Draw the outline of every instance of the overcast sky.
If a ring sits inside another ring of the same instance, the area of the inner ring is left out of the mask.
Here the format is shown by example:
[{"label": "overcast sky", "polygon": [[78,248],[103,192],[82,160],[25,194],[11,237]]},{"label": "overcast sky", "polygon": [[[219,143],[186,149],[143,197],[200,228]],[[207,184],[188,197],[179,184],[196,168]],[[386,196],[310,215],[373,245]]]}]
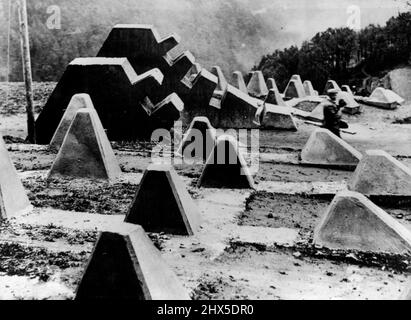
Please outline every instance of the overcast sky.
[{"label": "overcast sky", "polygon": [[251,9],[254,15],[258,15],[265,19],[275,16],[286,17],[286,19],[281,19],[281,24],[280,28],[285,31],[300,35],[299,39],[294,39],[297,43],[310,38],[318,32],[326,29],[329,27],[342,27],[347,25],[350,15],[347,11],[350,6],[357,6],[360,10],[360,14],[361,28],[373,23],[383,25],[391,17],[410,9],[405,0],[320,0],[261,0],[257,1],[247,0],[237,0],[243,2],[256,3],[255,7]]}]

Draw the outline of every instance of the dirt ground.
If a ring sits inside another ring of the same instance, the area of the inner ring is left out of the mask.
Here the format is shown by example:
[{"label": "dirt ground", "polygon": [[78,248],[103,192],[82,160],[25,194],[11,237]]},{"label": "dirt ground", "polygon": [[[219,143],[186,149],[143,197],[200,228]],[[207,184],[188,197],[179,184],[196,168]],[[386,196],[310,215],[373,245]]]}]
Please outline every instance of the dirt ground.
[{"label": "dirt ground", "polygon": [[[298,120],[299,132],[260,131],[260,157],[259,170],[255,177],[258,190],[221,190],[197,188],[196,183],[201,173],[202,164],[174,166],[199,208],[202,219],[202,229],[193,237],[180,237],[163,234],[148,234],[161,252],[163,257],[181,280],[193,299],[396,299],[402,295],[410,278],[411,256],[397,256],[348,251],[331,251],[312,245],[312,233],[337,190],[344,189],[353,172],[298,165],[298,155],[315,127]],[[10,89],[4,84],[0,84],[0,130],[34,208],[33,212],[0,224],[0,299],[71,299],[96,239],[98,231],[111,230],[121,224],[137,188],[143,172],[151,161],[149,143],[112,143],[123,173],[119,182],[111,184],[105,182],[61,179],[46,182],[47,172],[56,156],[45,147],[25,144],[24,92],[22,84],[12,84]],[[394,111],[384,110],[363,106],[363,113],[355,116],[343,115],[356,135],[343,134],[343,138],[361,152],[370,149],[384,149],[411,168],[411,124],[401,120],[411,117],[411,105],[405,105]],[[411,206],[393,201],[378,204],[407,227],[411,229]],[[53,88],[54,83],[35,83],[35,103],[38,112]]]}]

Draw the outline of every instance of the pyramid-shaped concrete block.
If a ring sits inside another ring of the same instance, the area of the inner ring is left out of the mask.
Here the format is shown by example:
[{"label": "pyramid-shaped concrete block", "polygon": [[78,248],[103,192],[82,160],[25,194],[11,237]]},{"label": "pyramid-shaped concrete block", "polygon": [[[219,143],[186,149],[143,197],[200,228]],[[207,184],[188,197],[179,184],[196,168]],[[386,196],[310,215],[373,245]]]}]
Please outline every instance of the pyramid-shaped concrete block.
[{"label": "pyramid-shaped concrete block", "polygon": [[175,122],[179,119],[182,112],[184,108],[184,104],[177,94],[172,93],[162,101],[155,105],[151,101],[148,97],[145,100],[141,105],[145,110],[150,118],[150,124],[152,125],[152,129],[148,130],[151,132],[158,128],[169,130],[173,127]]},{"label": "pyramid-shaped concrete block", "polygon": [[285,90],[284,94],[284,98],[287,99],[299,98],[303,98],[306,96],[305,93],[303,85],[301,81],[301,80],[291,78]]},{"label": "pyramid-shaped concrete block", "polygon": [[218,91],[225,91],[227,87],[228,83],[220,67],[218,66],[213,66],[211,69],[211,73],[217,77],[218,81],[218,82],[216,89]]},{"label": "pyramid-shaped concrete block", "polygon": [[278,90],[277,91],[274,89],[269,89],[269,91],[263,103],[270,104],[281,106],[287,106]]},{"label": "pyramid-shaped concrete block", "polygon": [[274,78],[268,78],[267,81],[267,87],[269,90],[273,89],[274,91],[279,92],[278,87]]},{"label": "pyramid-shaped concrete block", "polygon": [[264,98],[266,97],[268,93],[268,89],[266,84],[264,78],[262,71],[254,71],[252,74],[251,78],[247,86],[247,90],[249,95],[256,98]]},{"label": "pyramid-shaped concrete block", "polygon": [[360,112],[360,105],[355,101],[354,96],[349,93],[344,91],[342,91],[338,92],[336,99],[338,105],[342,99],[345,103],[345,106],[342,111],[345,113],[351,114],[355,114]]},{"label": "pyramid-shaped concrete block", "polygon": [[234,189],[241,188],[254,188],[254,182],[243,157],[239,151],[237,141],[234,137],[227,135],[223,135],[218,138],[215,146],[211,154],[206,163],[198,183],[198,187],[219,188],[230,188]]},{"label": "pyramid-shaped concrete block", "polygon": [[56,177],[99,179],[107,180],[111,182],[115,181],[119,176],[121,171],[103,127],[95,110],[87,108],[78,110],[74,119],[71,124],[60,149],[48,175],[48,179]]},{"label": "pyramid-shaped concrete block", "polygon": [[302,83],[302,80],[300,75],[296,74],[295,74],[291,76],[290,80],[295,80],[301,83]]},{"label": "pyramid-shaped concrete block", "polygon": [[235,71],[233,74],[233,80],[234,78],[233,86],[243,92],[248,94],[248,91],[245,83],[244,78],[241,72],[239,71]]},{"label": "pyramid-shaped concrete block", "polygon": [[54,134],[49,146],[50,150],[58,151],[71,124],[78,110],[85,108],[89,108],[94,109],[94,106],[89,95],[87,94],[75,94],[70,101],[70,102],[66,109],[58,127]]},{"label": "pyramid-shaped concrete block", "polygon": [[307,80],[305,81],[304,81],[303,85],[305,93],[308,96],[316,96],[315,91],[311,82],[312,81]]},{"label": "pyramid-shaped concrete block", "polygon": [[214,125],[215,127],[226,128],[248,128],[246,129],[259,128],[254,123],[255,115],[258,108],[263,102],[246,94],[230,85],[228,85],[227,90],[221,103],[221,110],[219,110],[219,121],[218,125]]},{"label": "pyramid-shaped concrete block", "polygon": [[151,97],[161,85],[164,77],[159,69],[153,69],[141,74],[137,74],[126,58],[78,58],[71,62],[53,91],[36,121],[36,128],[37,142],[43,144],[49,144],[54,133],[57,128],[72,97],[79,92],[89,94],[110,139],[115,140],[131,140],[152,135],[148,132],[147,127],[151,127],[149,118],[141,106],[141,102],[147,97]]},{"label": "pyramid-shaped concrete block", "polygon": [[402,104],[405,100],[401,97],[391,90],[380,87],[377,87],[371,94],[369,98],[372,101],[388,104],[398,105]]},{"label": "pyramid-shaped concrete block", "polygon": [[210,107],[210,102],[217,86],[218,80],[216,76],[215,76],[204,68],[201,71],[191,82],[187,78],[188,84],[191,88],[187,94],[179,95],[184,103],[184,109],[182,115],[183,125],[188,127],[196,116],[204,116],[208,118],[213,126],[218,126],[219,118],[219,108]]},{"label": "pyramid-shaped concrete block", "polygon": [[336,81],[332,80],[328,80],[325,86],[323,94],[327,96],[328,90],[334,89],[332,90],[342,91],[340,87],[339,86]]},{"label": "pyramid-shaped concrete block", "polygon": [[186,133],[185,133],[177,151],[177,153],[185,158],[199,158],[203,160],[201,161],[206,161],[210,155],[214,147],[216,140],[216,132],[215,128],[211,124],[207,117],[195,117],[189,127]]},{"label": "pyramid-shaped concrete block", "polygon": [[177,35],[173,34],[166,37],[162,38],[157,31],[152,25],[126,24],[120,24],[114,26],[97,54],[98,57],[114,57],[119,58],[126,57],[133,66],[136,72],[144,72],[154,67],[159,67],[158,63],[160,59],[167,58],[169,51],[175,48],[179,43],[180,39]]},{"label": "pyramid-shaped concrete block", "polygon": [[341,87],[342,91],[346,92],[353,96],[354,98],[354,95],[350,87],[351,86],[346,85],[342,85]]},{"label": "pyramid-shaped concrete block", "polygon": [[[185,78],[190,75],[191,70],[195,63],[195,57],[188,51],[181,52],[176,48],[180,40],[175,34],[162,38],[154,27],[150,25],[132,25],[116,25],[111,31],[97,55],[99,57],[124,57],[128,59],[136,72],[140,74],[148,71],[153,68],[157,68],[164,74],[164,80],[161,86],[157,88],[149,98],[156,104],[163,100],[172,93],[176,93],[180,97],[190,91],[190,85],[186,83]],[[173,50],[173,54],[170,54],[170,50]]]},{"label": "pyramid-shaped concrete block", "polygon": [[411,196],[411,169],[384,151],[382,150],[368,150],[358,165],[348,185],[350,190],[359,192],[366,195],[387,196]]},{"label": "pyramid-shaped concrete block", "polygon": [[365,252],[385,253],[396,254],[411,254],[411,232],[399,222],[360,193],[348,191],[344,191],[337,194],[328,208],[320,223],[315,230],[314,239],[315,244],[331,249],[354,250]]},{"label": "pyramid-shaped concrete block", "polygon": [[140,225],[148,232],[163,232],[171,234],[184,235],[192,235],[198,230],[200,223],[200,217],[197,209],[183,182],[171,166],[161,165],[150,165],[145,172],[137,190],[136,195],[127,215],[125,221],[131,223]]},{"label": "pyramid-shaped concrete block", "polygon": [[308,141],[301,152],[301,163],[315,165],[346,168],[353,169],[357,166],[362,157],[361,153],[356,150],[343,140],[326,129],[319,128],[312,133]]},{"label": "pyramid-shaped concrete block", "polygon": [[277,129],[293,131],[297,131],[297,125],[294,118],[289,109],[269,104],[265,104],[265,111],[263,114],[261,122],[261,129]]},{"label": "pyramid-shaped concrete block", "polygon": [[18,176],[15,168],[10,158],[2,136],[0,136],[0,222],[4,219],[10,218],[29,211],[32,207],[30,203],[25,190]]},{"label": "pyramid-shaped concrete block", "polygon": [[91,300],[126,300],[130,301],[143,300],[190,300],[188,293],[172,270],[164,261],[156,248],[140,226],[135,226],[131,228],[125,228],[116,232],[101,232],[76,291],[76,300],[84,301]]}]

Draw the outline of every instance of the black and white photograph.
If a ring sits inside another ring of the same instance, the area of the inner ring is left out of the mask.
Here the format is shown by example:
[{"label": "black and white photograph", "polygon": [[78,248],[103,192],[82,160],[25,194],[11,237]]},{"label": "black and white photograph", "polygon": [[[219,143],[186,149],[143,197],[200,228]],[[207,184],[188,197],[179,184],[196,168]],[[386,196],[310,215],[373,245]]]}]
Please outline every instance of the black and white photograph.
[{"label": "black and white photograph", "polygon": [[0,0],[0,301],[62,300],[77,303],[116,301],[132,303],[152,299],[146,319],[214,319],[219,316],[254,318],[266,308],[282,301],[322,301],[411,300],[411,0]]}]

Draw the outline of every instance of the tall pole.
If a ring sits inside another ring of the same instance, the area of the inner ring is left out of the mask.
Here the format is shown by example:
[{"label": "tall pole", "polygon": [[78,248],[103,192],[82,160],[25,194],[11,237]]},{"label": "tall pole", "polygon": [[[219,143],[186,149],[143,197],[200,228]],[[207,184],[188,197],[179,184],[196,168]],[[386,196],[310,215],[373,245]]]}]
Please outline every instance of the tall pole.
[{"label": "tall pole", "polygon": [[34,105],[33,100],[32,77],[29,38],[26,0],[17,0],[20,32],[21,46],[22,50],[23,72],[26,90],[26,97],[27,105],[26,103],[27,121],[27,140],[31,143],[36,143],[35,128],[35,123],[33,105]]}]

